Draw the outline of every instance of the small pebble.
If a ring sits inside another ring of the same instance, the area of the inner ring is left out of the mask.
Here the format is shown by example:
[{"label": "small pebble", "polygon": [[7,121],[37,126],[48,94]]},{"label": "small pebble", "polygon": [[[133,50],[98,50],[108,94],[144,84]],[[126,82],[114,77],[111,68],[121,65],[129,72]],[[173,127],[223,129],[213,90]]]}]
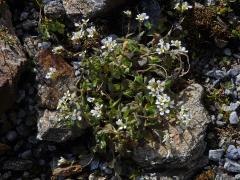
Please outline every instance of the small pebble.
[{"label": "small pebble", "polygon": [[235,179],[238,180],[240,180],[240,174],[236,174],[238,175],[235,175]]},{"label": "small pebble", "polygon": [[8,141],[12,141],[11,142],[16,140],[17,138],[17,133],[15,131],[11,131],[7,133],[6,137]]},{"label": "small pebble", "polygon": [[21,157],[24,159],[29,159],[32,155],[32,151],[31,150],[27,150],[21,154]]},{"label": "small pebble", "polygon": [[219,162],[221,159],[224,153],[224,150],[222,149],[217,149],[215,150],[209,150],[209,159],[214,161]]},{"label": "small pebble", "polygon": [[237,125],[239,121],[239,118],[236,111],[235,111],[231,112],[229,119],[230,123],[230,124],[235,125]]},{"label": "small pebble", "polygon": [[225,169],[230,172],[236,173],[240,173],[240,164],[238,164],[238,163],[227,159],[224,165],[224,169]]},{"label": "small pebble", "polygon": [[227,56],[231,56],[232,54],[231,50],[229,48],[225,48],[227,49],[224,49],[224,54]]},{"label": "small pebble", "polygon": [[22,12],[20,16],[20,21],[26,20],[29,14],[28,12]]}]

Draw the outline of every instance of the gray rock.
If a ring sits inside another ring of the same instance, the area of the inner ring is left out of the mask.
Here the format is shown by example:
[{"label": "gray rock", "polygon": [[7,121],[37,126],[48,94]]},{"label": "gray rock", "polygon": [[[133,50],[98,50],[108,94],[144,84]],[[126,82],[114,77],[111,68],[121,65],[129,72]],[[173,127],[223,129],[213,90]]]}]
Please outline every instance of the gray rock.
[{"label": "gray rock", "polygon": [[23,146],[24,143],[23,140],[18,141],[15,145],[14,148],[15,153],[16,152],[20,150],[19,149]]},{"label": "gray rock", "polygon": [[51,42],[41,42],[43,43],[39,43],[38,46],[39,49],[47,49],[51,47]]},{"label": "gray rock", "polygon": [[237,102],[235,103],[230,103],[230,107],[231,111],[233,111],[237,110],[238,106],[239,108],[239,103]]},{"label": "gray rock", "polygon": [[29,14],[28,12],[22,12],[20,16],[20,21],[26,20]]},{"label": "gray rock", "polygon": [[209,150],[209,159],[214,161],[219,162],[221,159],[224,153],[224,150],[222,149],[217,149],[215,150]]},{"label": "gray rock", "polygon": [[110,169],[107,165],[107,163],[104,163],[100,165],[100,169],[103,171],[104,171],[105,174],[109,174],[108,175],[113,173],[112,169]]},{"label": "gray rock", "polygon": [[205,4],[208,6],[210,6],[215,5],[216,1],[217,0],[205,0]]},{"label": "gray rock", "polygon": [[173,137],[172,142],[169,146],[165,144],[158,141],[144,144],[138,146],[134,149],[133,158],[140,166],[147,168],[158,168],[162,167],[167,168],[179,168],[187,166],[194,166],[193,161],[202,157],[206,144],[204,140],[206,133],[206,129],[209,122],[211,121],[207,111],[206,110],[201,101],[202,97],[204,91],[202,86],[198,84],[193,84],[185,89],[181,94],[180,97],[184,102],[184,106],[189,110],[192,115],[192,119],[190,122],[190,127],[183,131],[180,135],[176,126],[169,126],[167,129],[171,137]]},{"label": "gray rock", "polygon": [[23,173],[23,177],[25,178],[28,178],[30,175],[30,173],[26,171]]},{"label": "gray rock", "polygon": [[24,47],[29,56],[29,57],[34,58],[38,51],[38,44],[40,41],[40,39],[36,36],[25,36],[23,39]]},{"label": "gray rock", "polygon": [[214,40],[216,45],[218,46],[216,47],[222,48],[226,47],[226,45],[230,42],[222,39],[215,38]]},{"label": "gray rock", "polygon": [[236,53],[232,55],[237,59],[240,59],[240,53]]},{"label": "gray rock", "polygon": [[238,175],[235,175],[235,179],[238,180],[240,180],[240,174],[236,174]]},{"label": "gray rock", "polygon": [[240,74],[240,66],[238,65],[233,68],[229,70],[228,69],[227,75],[231,77],[235,77]]},{"label": "gray rock", "polygon": [[28,142],[32,144],[37,144],[37,140],[35,136],[31,136],[28,138]]},{"label": "gray rock", "polygon": [[227,156],[225,157],[232,160],[236,160],[240,159],[240,149],[235,147],[234,145],[229,145],[225,156]]},{"label": "gray rock", "polygon": [[[207,160],[203,157],[198,160],[198,161],[194,163],[195,165],[191,167],[187,168],[175,169],[170,169],[170,168],[165,170],[161,170],[161,172],[155,173],[148,173],[144,174],[139,177],[136,178],[136,180],[182,180],[193,179],[194,172],[200,168],[201,168],[203,164],[205,165],[207,164]],[[222,178],[221,180],[223,180]]]},{"label": "gray rock", "polygon": [[239,73],[236,77],[235,83],[238,87],[240,84],[240,75]]},{"label": "gray rock", "polygon": [[4,170],[22,171],[23,171],[31,169],[33,164],[32,161],[28,160],[17,159],[13,160],[6,160],[8,161],[4,162],[3,167]]},{"label": "gray rock", "polygon": [[5,38],[1,38],[0,41],[0,60],[1,58],[0,65],[0,100],[1,98],[0,107],[0,114],[12,106],[16,99],[16,90],[17,84],[21,74],[25,68],[27,60],[22,48],[20,41],[18,39],[15,34],[13,26],[11,21],[12,17],[10,12],[8,8],[2,8],[1,6],[4,6],[4,3],[1,3],[0,8],[1,10],[0,23],[0,27],[2,27],[6,29],[6,31],[1,32],[2,36],[0,37],[7,37]]},{"label": "gray rock", "polygon": [[221,172],[217,174],[215,178],[215,180],[235,180],[235,178],[229,175],[222,172]]},{"label": "gray rock", "polygon": [[26,159],[27,159],[31,158],[32,154],[32,151],[31,150],[27,150],[25,151],[21,154],[21,158]]},{"label": "gray rock", "polygon": [[5,172],[2,176],[0,176],[1,177],[4,179],[8,179],[12,176],[12,172],[10,171]]},{"label": "gray rock", "polygon": [[217,116],[217,120],[222,120],[223,118],[223,114],[221,113],[220,112]]},{"label": "gray rock", "polygon": [[28,127],[25,126],[27,125],[22,124],[18,126],[17,125],[16,129],[19,135],[24,136],[22,137],[27,137],[30,133],[31,132]]},{"label": "gray rock", "polygon": [[222,127],[226,125],[226,122],[218,120],[217,119],[216,124],[218,127]]},{"label": "gray rock", "polygon": [[8,141],[15,141],[17,138],[17,133],[15,131],[11,131],[7,133],[6,138]]},{"label": "gray rock", "polygon": [[114,10],[118,10],[117,8],[130,2],[127,0],[83,0],[63,0],[63,5],[66,11],[66,14],[72,19],[70,20],[77,19],[78,19],[82,17],[95,17],[99,15],[105,15],[108,13],[114,12]]},{"label": "gray rock", "polygon": [[227,49],[224,49],[224,54],[227,56],[231,56],[232,54],[231,50],[229,48],[225,48]]},{"label": "gray rock", "polygon": [[230,172],[236,173],[240,173],[240,164],[239,164],[236,162],[226,159],[226,161],[224,165],[224,169],[225,169]]},{"label": "gray rock", "polygon": [[235,125],[237,125],[239,121],[239,118],[236,111],[235,111],[231,112],[231,113],[229,117],[229,120],[230,124]]},{"label": "gray rock", "polygon": [[51,151],[55,151],[56,149],[56,147],[54,146],[48,145],[48,150]]},{"label": "gray rock", "polygon": [[65,13],[65,10],[61,1],[59,0],[51,0],[53,1],[46,2],[44,6],[44,11],[45,15],[49,16],[47,17],[55,18],[59,18],[64,17]]},{"label": "gray rock", "polygon": [[53,111],[45,110],[43,114],[40,118],[38,122],[38,132],[37,137],[39,140],[43,140],[56,142],[60,143],[72,139],[79,137],[83,132],[86,127],[87,126],[83,124],[83,125],[81,128],[76,125],[74,125],[71,127],[65,123],[63,122],[59,122],[59,117],[58,119],[59,114],[55,111]]},{"label": "gray rock", "polygon": [[226,77],[227,75],[228,74],[224,71],[220,70],[212,70],[208,72],[207,71],[207,76],[211,77],[217,80],[220,80]]},{"label": "gray rock", "polygon": [[22,28],[27,31],[31,30],[36,27],[38,26],[38,22],[35,20],[30,20],[29,19],[25,20],[22,24]]}]

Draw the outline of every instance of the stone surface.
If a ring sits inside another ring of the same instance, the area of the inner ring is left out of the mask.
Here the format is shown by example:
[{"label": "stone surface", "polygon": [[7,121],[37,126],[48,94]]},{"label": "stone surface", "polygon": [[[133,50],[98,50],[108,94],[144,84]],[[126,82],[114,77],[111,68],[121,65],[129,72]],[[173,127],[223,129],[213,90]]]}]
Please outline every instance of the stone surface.
[{"label": "stone surface", "polygon": [[5,144],[0,143],[0,155],[1,155],[7,152],[11,149],[10,146],[9,146]]},{"label": "stone surface", "polygon": [[224,153],[224,150],[222,149],[218,149],[216,150],[209,150],[209,159],[215,161],[219,162],[221,159]]},{"label": "stone surface", "polygon": [[91,17],[104,14],[114,12],[118,7],[130,2],[127,0],[94,0],[63,0],[63,5],[66,11],[66,14],[72,19],[79,19],[81,16],[86,17]]},{"label": "stone surface", "polygon": [[24,38],[23,36],[23,41],[25,50],[27,53],[29,57],[34,58],[34,57],[37,53],[38,49],[38,44],[40,41],[38,37],[36,36],[25,36]]},{"label": "stone surface", "polygon": [[62,1],[58,0],[55,0],[46,2],[45,1],[44,10],[45,15],[49,16],[47,17],[56,18],[60,18],[64,16],[65,14],[65,10],[63,6]]},{"label": "stone surface", "polygon": [[63,177],[68,177],[73,175],[78,174],[82,172],[82,167],[80,165],[76,164],[77,165],[73,165],[66,167],[60,167],[53,170],[52,179],[55,180],[53,179],[58,179],[58,176]]},{"label": "stone surface", "polygon": [[[38,54],[36,58],[37,66],[37,70],[38,72],[37,77],[39,85],[38,91],[38,95],[40,99],[39,104],[40,108],[45,108],[51,110],[55,110],[57,106],[59,100],[67,90],[74,86],[75,79],[74,75],[74,71],[72,67],[61,57],[53,54],[48,50],[46,49],[42,49]],[[56,69],[57,71],[57,77],[53,79],[50,80],[45,78],[46,75],[51,67]]]},{"label": "stone surface", "polygon": [[227,174],[223,173],[220,173],[216,175],[215,180],[237,180],[235,178]]},{"label": "stone surface", "polygon": [[0,7],[1,8],[0,23],[0,60],[1,58],[0,65],[0,100],[1,98],[0,107],[0,113],[1,113],[7,109],[13,104],[15,100],[16,90],[17,83],[21,74],[21,73],[24,69],[27,60],[23,51],[20,43],[14,32],[14,31],[11,20],[11,14],[7,7],[5,8]]},{"label": "stone surface", "polygon": [[238,164],[238,163],[227,159],[224,165],[224,169],[225,169],[230,172],[236,173],[240,173],[240,164]]},{"label": "stone surface", "polygon": [[188,180],[193,179],[194,174],[195,176],[195,171],[202,167],[208,163],[207,158],[203,157],[194,163],[195,165],[191,167],[187,168],[173,169],[160,170],[162,171],[159,173],[148,173],[136,178],[136,180]]},{"label": "stone surface", "polygon": [[237,148],[233,145],[229,145],[225,156],[229,159],[233,160],[237,160],[240,159],[240,148]]},{"label": "stone surface", "polygon": [[[180,96],[184,102],[184,106],[189,109],[192,115],[192,119],[190,123],[190,128],[186,129],[180,136],[175,126],[169,126],[168,129],[172,142],[170,146],[167,146],[162,143],[159,143],[159,141],[154,141],[147,143],[138,146],[134,151],[133,159],[141,166],[147,168],[151,167],[152,168],[162,167],[167,168],[178,168],[190,166],[194,166],[193,161],[201,157],[205,149],[206,143],[204,140],[207,126],[210,121],[208,114],[201,101],[203,93],[204,92],[203,87],[198,84],[193,84],[185,89]],[[168,155],[170,151],[170,156]]]},{"label": "stone surface", "polygon": [[77,126],[73,125],[74,126],[70,127],[68,125],[63,122],[59,122],[58,115],[59,114],[55,111],[53,111],[45,110],[43,114],[40,118],[38,122],[38,131],[37,138],[41,140],[51,141],[60,143],[72,139],[79,137],[83,132],[84,128],[86,128],[87,127],[83,125],[81,128]]},{"label": "stone surface", "polygon": [[3,167],[4,170],[7,170],[22,171],[31,169],[33,164],[32,161],[28,160],[16,159],[12,160],[6,160],[8,161],[4,162]]},{"label": "stone surface", "polygon": [[232,111],[234,112],[231,112],[229,119],[230,124],[235,125],[237,125],[239,121],[239,118],[236,111]]}]

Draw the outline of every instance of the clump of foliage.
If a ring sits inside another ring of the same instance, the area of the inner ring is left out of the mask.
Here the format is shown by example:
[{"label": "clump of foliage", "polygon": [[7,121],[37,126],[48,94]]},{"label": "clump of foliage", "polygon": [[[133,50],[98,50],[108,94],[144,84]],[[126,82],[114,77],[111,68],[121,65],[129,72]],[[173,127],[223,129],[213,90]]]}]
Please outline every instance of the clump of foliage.
[{"label": "clump of foliage", "polygon": [[[177,104],[177,95],[172,92],[171,85],[175,78],[186,74],[189,68],[187,51],[180,41],[170,37],[170,33],[164,37],[154,36],[147,42],[143,41],[145,35],[144,24],[148,19],[147,13],[142,13],[135,18],[139,23],[139,34],[129,34],[124,37],[119,38],[115,38],[111,36],[104,38],[101,42],[102,46],[91,53],[80,53],[85,58],[81,58],[80,67],[81,72],[79,81],[77,85],[78,90],[75,92],[67,92],[59,102],[58,109],[61,115],[61,120],[81,126],[83,120],[87,122],[94,132],[96,143],[93,149],[96,152],[114,152],[121,153],[129,150],[143,140],[147,141],[153,134],[157,134],[159,139],[163,143],[167,141],[168,133],[165,128],[169,125],[178,126],[183,129],[187,127],[191,119],[191,115],[188,110],[181,104]],[[71,40],[77,42],[84,38],[94,38],[96,29],[92,26],[87,28],[86,24],[87,20],[84,20],[82,24],[75,24],[79,31],[73,33]]]},{"label": "clump of foliage", "polygon": [[3,41],[9,45],[14,45],[16,42],[16,37],[12,36],[9,32],[9,31],[6,27],[0,26],[0,39],[3,40],[5,40]]},{"label": "clump of foliage", "polygon": [[52,20],[45,17],[45,19],[44,17],[41,21],[40,27],[39,25],[39,30],[41,34],[43,40],[49,40],[51,38],[56,39],[56,34],[63,35],[65,30],[65,25],[62,23],[56,20]]}]

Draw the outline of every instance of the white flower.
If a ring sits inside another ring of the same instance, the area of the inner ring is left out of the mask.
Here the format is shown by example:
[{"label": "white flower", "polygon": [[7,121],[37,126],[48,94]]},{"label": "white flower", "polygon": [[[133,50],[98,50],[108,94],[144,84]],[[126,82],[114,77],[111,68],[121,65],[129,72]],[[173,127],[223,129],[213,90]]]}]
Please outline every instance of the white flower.
[{"label": "white flower", "polygon": [[57,72],[56,68],[51,68],[53,67],[49,68],[49,70],[46,75],[45,78],[47,79],[51,79],[55,72],[56,73]]},{"label": "white flower", "polygon": [[85,35],[85,31],[81,29],[82,30],[76,31],[78,32],[73,32],[73,35],[71,39],[73,41],[82,39]]},{"label": "white flower", "polygon": [[80,24],[78,23],[74,23],[75,28],[76,27],[80,27]]},{"label": "white flower", "polygon": [[132,13],[130,10],[125,10],[127,11],[123,11],[123,12],[127,17],[131,17]]},{"label": "white flower", "polygon": [[148,93],[152,95],[152,96],[156,96],[160,93],[164,91],[165,87],[165,82],[163,81],[157,80],[156,82],[155,78],[152,78],[149,82],[147,88],[148,89],[152,92]]},{"label": "white flower", "polygon": [[61,107],[65,105],[66,105],[66,103],[70,101],[76,97],[76,93],[70,93],[69,89],[67,92],[66,91],[60,100],[59,98],[57,109],[60,110],[61,110]]},{"label": "white flower", "polygon": [[57,54],[64,50],[63,46],[57,46],[53,48],[52,51],[54,54]]},{"label": "white flower", "polygon": [[192,8],[193,7],[187,4],[189,3],[185,2],[181,2],[183,3],[176,3],[175,7],[173,8],[181,12],[183,12],[187,10]]},{"label": "white flower", "polygon": [[95,101],[95,98],[91,97],[89,97],[88,96],[87,101],[92,103],[93,102]]},{"label": "white flower", "polygon": [[81,121],[82,120],[81,111],[79,111],[75,109],[74,109],[70,118],[72,119],[70,120],[77,121],[75,120]]},{"label": "white flower", "polygon": [[101,110],[103,106],[101,103],[101,105],[97,103],[94,108],[95,109],[93,109],[90,111],[91,115],[97,118],[100,118],[102,114],[102,111]]},{"label": "white flower", "polygon": [[158,49],[157,47],[156,51],[159,55],[165,53],[167,53],[170,49],[170,44],[169,43],[165,43],[163,39],[160,39],[158,45]]},{"label": "white flower", "polygon": [[173,107],[174,102],[170,100],[172,99],[166,94],[162,93],[162,94],[157,95],[157,98],[155,104],[156,104],[160,115],[163,116],[170,113],[170,108],[174,108]]},{"label": "white flower", "polygon": [[173,41],[175,40],[171,40],[171,46],[173,46],[179,48],[181,47],[181,41],[177,40]]},{"label": "white flower", "polygon": [[68,164],[68,162],[65,158],[61,157],[60,158],[57,163],[58,166],[65,165],[63,164]]},{"label": "white flower", "polygon": [[119,127],[118,130],[125,130],[127,128],[126,124],[124,124],[122,119],[118,119],[118,121],[116,121],[116,123]]},{"label": "white flower", "polygon": [[87,25],[89,21],[89,19],[82,19],[82,24],[83,26],[87,26]]},{"label": "white flower", "polygon": [[183,48],[181,41],[177,40],[174,41],[173,39],[171,42],[171,46],[178,48],[171,51],[174,53],[174,52],[177,53],[188,53],[188,52],[184,46]]},{"label": "white flower", "polygon": [[190,109],[188,109],[183,106],[181,106],[181,110],[180,110],[178,118],[179,118],[180,122],[180,124],[185,125],[183,126],[188,126],[192,118],[192,116],[189,110]]},{"label": "white flower", "polygon": [[180,47],[179,50],[179,52],[188,53],[188,49],[187,51],[185,47]]},{"label": "white flower", "polygon": [[88,31],[88,36],[89,38],[93,38],[96,33],[96,29],[95,26],[91,26],[91,27],[86,29],[87,33]]},{"label": "white flower", "polygon": [[148,17],[146,13],[140,13],[142,14],[138,14],[136,18],[136,20],[142,23],[143,21],[144,23],[144,21],[149,19],[149,15]]},{"label": "white flower", "polygon": [[108,52],[110,52],[114,50],[114,49],[117,45],[117,44],[116,40],[113,40],[112,37],[107,37],[101,41],[103,45],[102,46],[101,48],[103,49],[107,49]]}]

